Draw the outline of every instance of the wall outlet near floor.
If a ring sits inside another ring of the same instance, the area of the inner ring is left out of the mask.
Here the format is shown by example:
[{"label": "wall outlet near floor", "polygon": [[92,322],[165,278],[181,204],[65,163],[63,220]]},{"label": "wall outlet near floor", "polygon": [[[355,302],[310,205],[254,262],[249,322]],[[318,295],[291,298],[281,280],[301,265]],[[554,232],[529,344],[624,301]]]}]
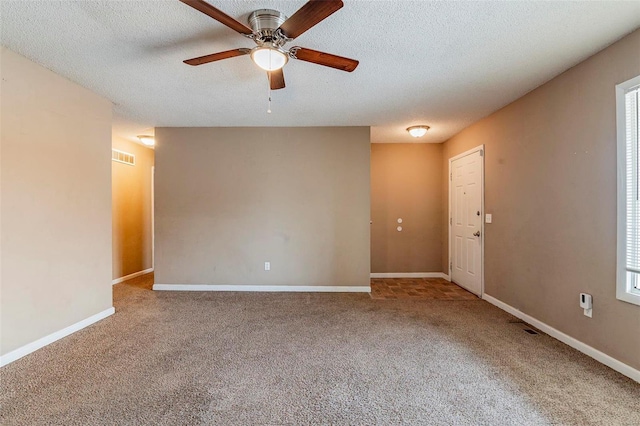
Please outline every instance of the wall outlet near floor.
[{"label": "wall outlet near floor", "polygon": [[270,271],[270,262],[265,262],[264,265],[264,270],[266,271]]}]

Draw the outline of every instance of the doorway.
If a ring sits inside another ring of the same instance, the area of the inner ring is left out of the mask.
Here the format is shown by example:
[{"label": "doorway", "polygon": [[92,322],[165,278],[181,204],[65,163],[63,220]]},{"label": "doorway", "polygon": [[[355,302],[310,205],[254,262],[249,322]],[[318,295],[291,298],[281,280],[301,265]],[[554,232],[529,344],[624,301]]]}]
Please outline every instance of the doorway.
[{"label": "doorway", "polygon": [[484,222],[484,144],[454,157],[449,160],[449,172],[450,176],[449,187],[449,262],[451,281],[463,288],[481,297],[483,293],[483,278],[484,264],[483,260]]}]

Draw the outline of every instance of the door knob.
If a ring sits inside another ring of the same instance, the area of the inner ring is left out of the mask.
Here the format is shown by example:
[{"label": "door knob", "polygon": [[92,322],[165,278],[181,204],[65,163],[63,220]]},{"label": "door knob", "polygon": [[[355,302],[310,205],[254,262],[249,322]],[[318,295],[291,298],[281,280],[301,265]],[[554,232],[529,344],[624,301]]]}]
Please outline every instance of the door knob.
[{"label": "door knob", "polygon": [[480,231],[478,231],[473,234],[473,235],[477,237],[480,237],[481,233],[480,235]]}]

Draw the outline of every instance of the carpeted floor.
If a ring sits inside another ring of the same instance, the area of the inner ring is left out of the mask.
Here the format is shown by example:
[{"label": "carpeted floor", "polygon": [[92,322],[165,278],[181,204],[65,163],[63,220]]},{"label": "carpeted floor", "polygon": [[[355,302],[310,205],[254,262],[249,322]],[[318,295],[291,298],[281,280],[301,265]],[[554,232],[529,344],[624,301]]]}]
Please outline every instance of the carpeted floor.
[{"label": "carpeted floor", "polygon": [[528,335],[514,318],[481,300],[457,301],[419,300],[373,300],[368,294],[296,293],[199,293],[150,291],[151,276],[114,286],[115,315],[0,369],[0,424],[5,425],[282,425],[321,424],[381,425],[412,424],[443,425],[640,425],[640,385],[544,334]]}]

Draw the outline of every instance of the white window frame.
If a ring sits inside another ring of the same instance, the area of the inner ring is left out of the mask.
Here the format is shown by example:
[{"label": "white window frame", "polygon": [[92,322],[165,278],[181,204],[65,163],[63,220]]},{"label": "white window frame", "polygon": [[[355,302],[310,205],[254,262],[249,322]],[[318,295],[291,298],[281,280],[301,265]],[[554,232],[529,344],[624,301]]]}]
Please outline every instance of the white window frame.
[{"label": "white window frame", "polygon": [[627,184],[626,173],[626,141],[625,94],[632,89],[640,85],[640,76],[639,76],[617,85],[616,86],[616,106],[617,128],[617,246],[617,276],[616,295],[617,299],[633,304],[640,305],[640,290],[634,287],[631,281],[628,277],[626,266],[626,213],[627,209],[626,196],[626,188]]}]

